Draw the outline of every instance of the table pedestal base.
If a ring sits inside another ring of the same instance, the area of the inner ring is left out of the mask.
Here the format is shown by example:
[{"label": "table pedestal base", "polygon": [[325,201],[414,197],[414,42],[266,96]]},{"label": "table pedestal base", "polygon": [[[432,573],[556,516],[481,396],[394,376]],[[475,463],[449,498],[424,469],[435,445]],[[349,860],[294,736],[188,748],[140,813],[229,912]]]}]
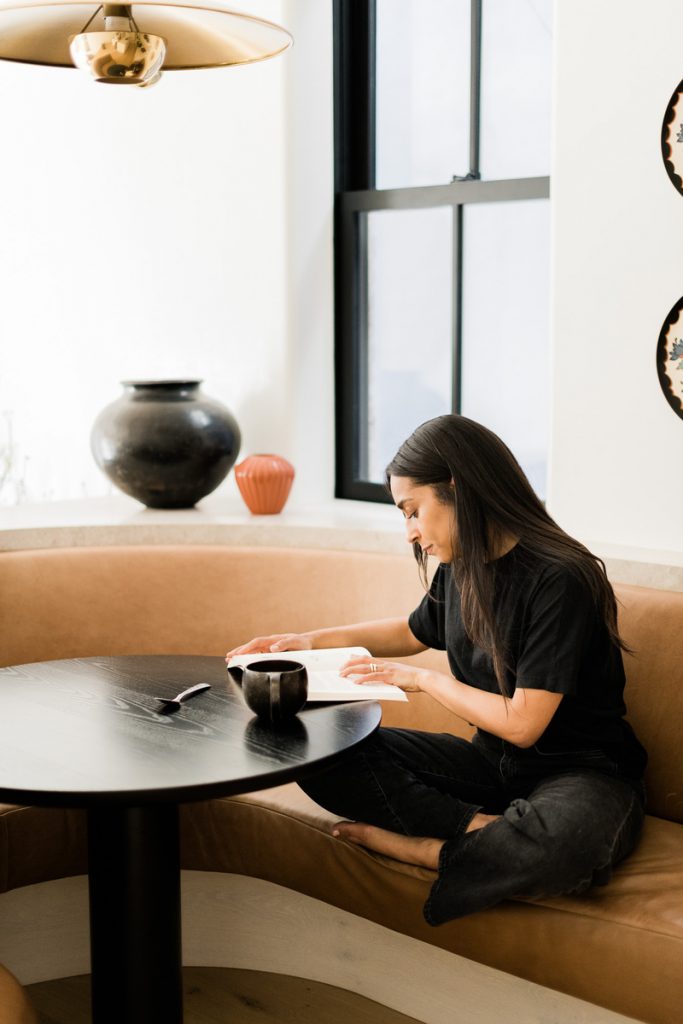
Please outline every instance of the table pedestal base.
[{"label": "table pedestal base", "polygon": [[162,1021],[166,1024],[183,1024],[182,996],[179,846],[178,806],[174,804],[150,804],[143,807],[101,807],[88,810],[89,877],[93,1024],[148,1024],[152,1021]]}]

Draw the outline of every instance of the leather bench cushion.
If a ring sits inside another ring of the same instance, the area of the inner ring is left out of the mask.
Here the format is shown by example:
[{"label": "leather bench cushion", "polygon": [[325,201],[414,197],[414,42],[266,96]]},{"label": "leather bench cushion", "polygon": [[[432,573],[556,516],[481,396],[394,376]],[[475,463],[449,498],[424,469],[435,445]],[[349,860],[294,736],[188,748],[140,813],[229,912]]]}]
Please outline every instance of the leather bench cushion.
[{"label": "leather bench cushion", "polygon": [[87,872],[87,848],[85,811],[0,804],[0,893],[19,887]]},{"label": "leather bench cushion", "polygon": [[16,979],[7,969],[0,965],[0,1024],[37,1024],[38,1019],[28,1000],[25,992]]},{"label": "leather bench cushion", "polygon": [[621,635],[634,654],[624,654],[624,665],[627,679],[626,698],[629,718],[649,755],[646,779],[648,792],[648,810],[655,816],[683,823],[683,762],[680,756],[683,739],[683,592],[672,592],[628,585],[617,585],[614,589],[619,602],[618,615]]},{"label": "leather bench cushion", "polygon": [[[334,819],[293,784],[239,797],[185,805],[181,809],[182,866],[187,869],[234,872],[272,881],[477,961],[653,1024],[679,1024],[683,980],[683,830],[679,825],[649,816],[638,850],[618,868],[610,884],[580,896],[530,902],[509,902],[485,912],[434,928],[425,923],[421,910],[435,873],[403,864],[333,838],[328,834]],[[0,891],[86,872],[87,868],[85,815],[82,811],[0,805]]]},{"label": "leather bench cushion", "polygon": [[541,901],[508,902],[490,910],[434,928],[425,923],[421,910],[436,873],[394,861],[328,835],[334,818],[310,800],[295,784],[253,794],[185,806],[182,811],[182,866],[188,869],[235,872],[272,881],[477,961],[652,1024],[677,1024],[681,1019],[681,989],[683,982],[683,830],[679,825],[649,817],[638,850],[617,869],[609,886],[592,889],[586,895]]},{"label": "leather bench cushion", "polygon": [[[0,664],[4,665],[61,658],[150,653],[218,654],[256,634],[294,630],[406,614],[417,604],[423,594],[407,544],[404,555],[333,550],[140,545],[133,546],[0,552]],[[628,715],[651,756],[648,771],[649,810],[659,817],[683,822],[683,762],[679,755],[683,738],[683,645],[679,641],[683,619],[683,594],[618,584],[620,628],[636,655],[626,657]],[[410,724],[413,728],[466,733],[468,726],[433,702],[411,699],[410,705],[387,707],[384,724]],[[432,651],[416,660],[444,669],[446,665],[443,655]]]},{"label": "leather bench cushion", "polygon": [[0,664],[9,665],[62,658],[150,653],[218,655],[260,633],[294,631],[409,613],[424,594],[408,550],[401,556],[365,552],[183,545],[61,549],[0,552]]},{"label": "leather bench cushion", "polygon": [[[152,545],[0,552],[0,666],[73,658],[147,654],[224,655],[227,649],[260,633],[304,630],[308,628],[410,613],[424,593],[408,548],[403,556],[359,552],[295,549]],[[468,736],[472,731],[467,725],[422,694],[395,715],[398,724],[412,724],[406,713],[409,708],[414,728],[444,730]],[[448,671],[445,654],[429,650],[414,660],[422,665]],[[4,876],[16,870],[0,858],[0,892]]]}]

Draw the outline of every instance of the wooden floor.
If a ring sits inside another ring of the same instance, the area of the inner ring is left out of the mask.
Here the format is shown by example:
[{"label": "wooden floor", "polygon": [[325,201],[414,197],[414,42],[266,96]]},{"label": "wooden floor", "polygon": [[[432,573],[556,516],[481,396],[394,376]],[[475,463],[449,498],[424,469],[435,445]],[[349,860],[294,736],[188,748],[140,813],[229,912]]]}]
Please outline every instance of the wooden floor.
[{"label": "wooden floor", "polygon": [[[401,1024],[415,1024],[415,1019],[396,1012],[356,994],[331,986],[303,979],[261,972],[215,968],[191,968],[183,968],[185,1024],[313,1024]],[[26,986],[29,997],[38,1012],[40,1024],[91,1024],[90,1007],[90,976],[80,976]]]}]

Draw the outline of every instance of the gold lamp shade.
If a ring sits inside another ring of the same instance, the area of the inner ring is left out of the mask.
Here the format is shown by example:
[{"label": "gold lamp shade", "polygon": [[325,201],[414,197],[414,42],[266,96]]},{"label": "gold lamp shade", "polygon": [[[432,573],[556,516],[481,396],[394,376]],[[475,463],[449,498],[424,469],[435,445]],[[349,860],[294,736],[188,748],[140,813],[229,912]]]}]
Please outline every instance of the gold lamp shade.
[{"label": "gold lamp shade", "polygon": [[[71,0],[65,3],[39,0],[33,3],[0,8],[0,59],[24,63],[61,67],[85,66],[98,81],[112,81],[140,85],[156,81],[162,71],[210,68],[249,63],[275,56],[289,48],[293,37],[278,25],[245,14],[204,6],[194,0],[184,0],[179,4],[151,1],[129,5],[100,5],[89,0]],[[100,56],[103,67],[117,53],[125,57],[114,74],[98,77],[93,68]],[[141,79],[135,70],[142,65],[155,66]],[[152,47],[146,45],[154,36],[159,40]],[[79,38],[100,35],[100,40]],[[135,53],[139,45],[146,53]],[[165,54],[158,59],[165,44]],[[74,42],[73,56],[69,45]],[[137,36],[137,40],[122,38]]]}]

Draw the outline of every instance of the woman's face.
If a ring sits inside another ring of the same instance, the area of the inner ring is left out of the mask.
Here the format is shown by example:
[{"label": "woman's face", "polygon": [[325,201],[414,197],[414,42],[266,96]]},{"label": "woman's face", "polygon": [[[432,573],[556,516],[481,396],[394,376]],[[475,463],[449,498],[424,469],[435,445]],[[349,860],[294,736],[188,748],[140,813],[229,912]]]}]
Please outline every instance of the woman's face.
[{"label": "woman's face", "polygon": [[455,517],[453,503],[444,504],[439,499],[434,488],[430,485],[423,486],[406,477],[392,476],[390,482],[393,499],[397,507],[402,511],[405,518],[407,540],[412,544],[417,542],[425,553],[436,558],[440,562],[448,563],[453,560],[452,540],[454,532]]}]

